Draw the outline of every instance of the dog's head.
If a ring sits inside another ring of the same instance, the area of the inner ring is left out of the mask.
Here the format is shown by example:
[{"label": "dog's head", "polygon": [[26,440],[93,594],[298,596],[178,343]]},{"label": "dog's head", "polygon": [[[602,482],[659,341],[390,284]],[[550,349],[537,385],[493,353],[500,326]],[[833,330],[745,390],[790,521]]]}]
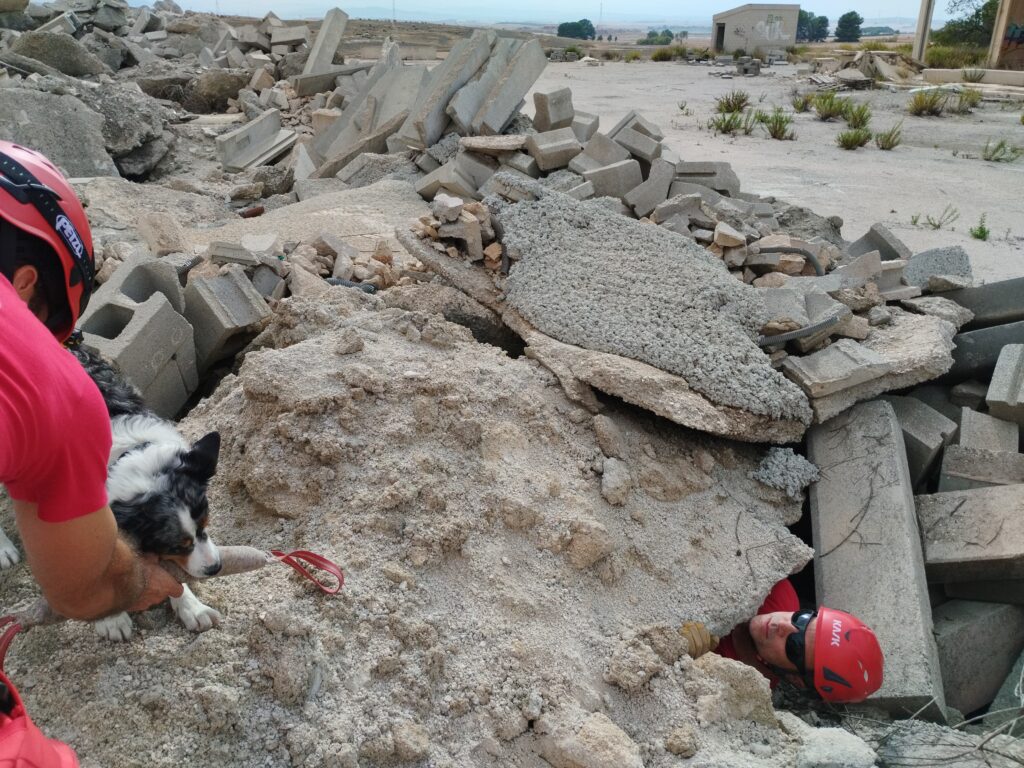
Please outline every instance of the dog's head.
[{"label": "dog's head", "polygon": [[214,431],[194,443],[189,450],[141,450],[137,457],[128,455],[117,463],[126,463],[122,482],[108,484],[112,507],[120,529],[133,538],[141,551],[172,560],[193,576],[204,577],[216,574],[221,568],[221,555],[206,531],[209,514],[207,495],[207,487],[216,470],[220,446],[220,434]]}]

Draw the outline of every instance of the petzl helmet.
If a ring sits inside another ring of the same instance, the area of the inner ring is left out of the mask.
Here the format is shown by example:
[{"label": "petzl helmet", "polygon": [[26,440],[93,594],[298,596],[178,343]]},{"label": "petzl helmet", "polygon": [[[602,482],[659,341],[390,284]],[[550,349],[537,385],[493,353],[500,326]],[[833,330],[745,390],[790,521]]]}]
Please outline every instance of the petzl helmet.
[{"label": "petzl helmet", "polygon": [[38,152],[7,141],[0,141],[0,264],[8,275],[19,257],[36,266],[43,277],[49,309],[47,327],[61,342],[68,338],[90,298],[94,280],[94,260],[91,233],[85,212],[75,192],[59,170],[44,156]]},{"label": "petzl helmet", "polygon": [[857,618],[845,612],[820,606],[817,613],[817,622],[814,646],[814,687],[824,700],[835,703],[852,703],[862,701],[879,689],[883,681],[883,655],[875,633]]}]

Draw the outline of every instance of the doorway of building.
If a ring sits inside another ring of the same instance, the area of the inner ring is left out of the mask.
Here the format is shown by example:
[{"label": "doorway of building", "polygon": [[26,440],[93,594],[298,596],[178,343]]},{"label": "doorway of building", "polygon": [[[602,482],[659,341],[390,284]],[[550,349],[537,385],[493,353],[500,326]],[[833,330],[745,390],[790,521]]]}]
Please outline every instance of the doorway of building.
[{"label": "doorway of building", "polygon": [[717,23],[716,26],[714,42],[714,49],[720,52],[724,50],[725,27],[725,23]]}]

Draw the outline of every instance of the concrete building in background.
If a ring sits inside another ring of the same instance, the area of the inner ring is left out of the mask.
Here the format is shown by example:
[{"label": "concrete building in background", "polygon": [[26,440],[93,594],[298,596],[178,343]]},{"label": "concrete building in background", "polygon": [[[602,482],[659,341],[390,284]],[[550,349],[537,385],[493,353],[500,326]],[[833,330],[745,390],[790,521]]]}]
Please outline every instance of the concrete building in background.
[{"label": "concrete building in background", "polygon": [[746,4],[713,16],[713,45],[715,50],[722,53],[731,53],[736,50],[742,50],[749,55],[753,55],[755,49],[783,49],[788,46],[795,45],[800,6],[795,4]]}]

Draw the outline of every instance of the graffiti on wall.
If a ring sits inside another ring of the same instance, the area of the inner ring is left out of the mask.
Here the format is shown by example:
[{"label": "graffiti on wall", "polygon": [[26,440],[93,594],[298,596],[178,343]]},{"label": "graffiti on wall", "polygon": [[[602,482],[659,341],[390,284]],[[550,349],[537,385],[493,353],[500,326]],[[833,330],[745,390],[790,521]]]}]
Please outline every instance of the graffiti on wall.
[{"label": "graffiti on wall", "polygon": [[745,40],[751,40],[756,43],[769,42],[785,42],[787,38],[784,16],[769,13],[764,20],[760,20],[749,27],[738,25],[732,30],[736,36]]}]

